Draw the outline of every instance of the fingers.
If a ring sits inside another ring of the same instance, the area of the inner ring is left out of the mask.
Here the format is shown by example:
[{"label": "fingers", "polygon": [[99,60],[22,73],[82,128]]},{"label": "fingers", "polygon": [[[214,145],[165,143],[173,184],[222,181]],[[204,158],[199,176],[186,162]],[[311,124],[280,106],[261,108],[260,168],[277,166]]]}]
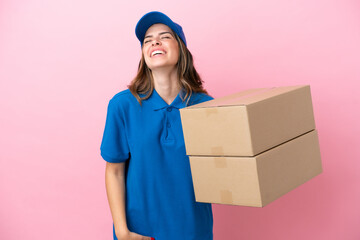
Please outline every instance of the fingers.
[{"label": "fingers", "polygon": [[142,236],[141,240],[151,240],[151,237],[143,236]]},{"label": "fingers", "polygon": [[131,232],[131,235],[134,237],[130,239],[139,240],[151,240],[151,237],[144,236],[133,232]]}]

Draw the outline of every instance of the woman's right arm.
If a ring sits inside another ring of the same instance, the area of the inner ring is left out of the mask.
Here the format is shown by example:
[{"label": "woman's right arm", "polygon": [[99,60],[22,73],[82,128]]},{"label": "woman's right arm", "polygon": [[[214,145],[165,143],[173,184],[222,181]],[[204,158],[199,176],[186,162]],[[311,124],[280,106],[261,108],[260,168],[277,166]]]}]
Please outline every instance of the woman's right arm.
[{"label": "woman's right arm", "polygon": [[150,237],[146,237],[129,231],[127,225],[126,219],[125,202],[125,162],[119,163],[114,163],[106,162],[105,178],[105,182],[106,186],[107,196],[113,220],[115,229],[115,234],[119,240],[126,240],[130,239],[139,240],[150,240]]},{"label": "woman's right arm", "polygon": [[114,163],[106,162],[105,176],[105,180],[107,195],[108,200],[114,224],[116,236],[120,236],[126,234],[128,230],[126,219],[125,206],[125,162],[119,163]]}]

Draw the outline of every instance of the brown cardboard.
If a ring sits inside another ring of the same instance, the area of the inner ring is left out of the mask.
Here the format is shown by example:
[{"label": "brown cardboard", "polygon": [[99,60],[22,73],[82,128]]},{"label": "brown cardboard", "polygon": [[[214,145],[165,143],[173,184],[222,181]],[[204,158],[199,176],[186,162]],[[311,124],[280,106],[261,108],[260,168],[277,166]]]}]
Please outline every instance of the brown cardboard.
[{"label": "brown cardboard", "polygon": [[181,109],[180,110],[187,155],[228,156],[253,156],[260,153],[307,132],[315,129],[315,125],[309,84],[301,86],[294,86],[267,88],[252,89]]},{"label": "brown cardboard", "polygon": [[314,177],[322,172],[321,158],[319,148],[317,131],[314,130],[266,151],[253,157],[219,157],[197,156],[190,156],[190,161],[194,187],[195,191],[196,201],[201,202],[225,204],[259,207],[263,207],[281,196]]}]

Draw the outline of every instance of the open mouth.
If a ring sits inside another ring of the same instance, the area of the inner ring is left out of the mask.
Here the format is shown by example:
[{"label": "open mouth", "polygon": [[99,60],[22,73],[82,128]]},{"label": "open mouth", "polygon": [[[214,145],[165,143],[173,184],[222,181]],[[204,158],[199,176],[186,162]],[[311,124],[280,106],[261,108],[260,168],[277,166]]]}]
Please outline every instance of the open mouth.
[{"label": "open mouth", "polygon": [[160,50],[156,50],[151,53],[151,57],[156,56],[163,55],[166,53],[164,51]]}]

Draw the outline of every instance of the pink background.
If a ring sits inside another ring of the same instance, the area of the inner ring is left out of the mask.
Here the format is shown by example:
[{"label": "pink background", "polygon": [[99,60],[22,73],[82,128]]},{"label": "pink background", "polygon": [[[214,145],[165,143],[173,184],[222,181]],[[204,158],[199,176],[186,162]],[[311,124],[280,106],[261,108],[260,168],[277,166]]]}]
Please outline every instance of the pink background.
[{"label": "pink background", "polygon": [[238,91],[256,87],[311,84],[315,117],[320,140],[324,172],[320,175],[264,208],[214,205],[214,234],[216,240],[231,239],[314,240],[360,240],[360,155],[359,140],[360,22],[360,2],[356,0],[269,0],[180,1],[173,5],[168,1],[115,1],[71,0],[53,1],[31,0],[16,1],[2,0],[0,4],[0,185],[0,240],[28,239],[44,240],[83,239],[91,240],[112,239],[112,221],[106,197],[104,179],[104,162],[98,153],[104,126],[108,100],[116,93],[124,89],[135,74],[140,56],[140,45],[133,32],[139,18],[148,11],[156,10],[163,11],[183,26],[197,68],[206,83],[206,87],[215,98]]}]

